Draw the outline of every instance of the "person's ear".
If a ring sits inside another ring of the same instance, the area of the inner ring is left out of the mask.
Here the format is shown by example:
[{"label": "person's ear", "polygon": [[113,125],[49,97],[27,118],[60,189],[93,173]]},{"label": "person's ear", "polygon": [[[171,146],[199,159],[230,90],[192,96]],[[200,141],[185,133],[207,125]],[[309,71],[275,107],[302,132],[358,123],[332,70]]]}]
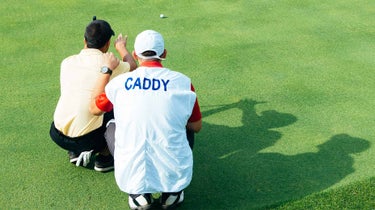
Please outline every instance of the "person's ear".
[{"label": "person's ear", "polygon": [[164,51],[160,57],[164,59],[166,58],[167,54],[167,50],[165,48]]},{"label": "person's ear", "polygon": [[136,60],[138,60],[138,56],[136,54],[134,50],[133,49],[132,54],[133,58]]},{"label": "person's ear", "polygon": [[105,51],[106,53],[109,49],[111,42],[110,41],[112,40],[108,40],[104,47],[105,47]]}]

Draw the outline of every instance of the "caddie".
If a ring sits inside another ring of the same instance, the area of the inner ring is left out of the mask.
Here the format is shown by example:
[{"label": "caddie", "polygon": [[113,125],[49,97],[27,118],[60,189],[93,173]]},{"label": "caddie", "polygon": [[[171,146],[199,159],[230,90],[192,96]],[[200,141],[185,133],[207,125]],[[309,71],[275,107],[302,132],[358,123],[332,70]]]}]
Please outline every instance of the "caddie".
[{"label": "caddie", "polygon": [[115,171],[115,177],[117,184],[121,190],[129,194],[129,205],[131,209],[147,209],[155,203],[151,194],[161,192],[160,204],[163,209],[167,209],[178,206],[184,199],[184,189],[191,183],[193,170],[193,155],[187,139],[187,131],[199,132],[202,126],[201,114],[196,94],[190,78],[183,74],[163,67],[162,62],[166,57],[167,53],[164,47],[164,40],[161,34],[152,30],[145,30],[136,37],[134,46],[133,57],[139,62],[139,67],[132,72],[121,75],[110,81],[104,74],[99,80],[103,85],[97,87],[105,87],[105,93],[99,94],[91,104],[96,107],[95,114],[100,114],[111,109],[111,105],[106,105],[105,101],[113,106],[116,127],[114,149]]}]

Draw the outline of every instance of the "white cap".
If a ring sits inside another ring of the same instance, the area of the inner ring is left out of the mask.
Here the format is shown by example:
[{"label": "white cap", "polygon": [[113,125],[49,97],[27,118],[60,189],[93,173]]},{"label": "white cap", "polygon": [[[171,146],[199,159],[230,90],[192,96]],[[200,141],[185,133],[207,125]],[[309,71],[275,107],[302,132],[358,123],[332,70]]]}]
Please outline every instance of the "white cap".
[{"label": "white cap", "polygon": [[[164,49],[164,40],[161,34],[153,30],[146,30],[137,35],[136,40],[135,38],[134,48],[136,55],[142,59],[155,59],[165,60],[159,56],[163,55]],[[152,56],[143,56],[142,53],[146,51],[152,51],[156,53],[156,55]]]}]

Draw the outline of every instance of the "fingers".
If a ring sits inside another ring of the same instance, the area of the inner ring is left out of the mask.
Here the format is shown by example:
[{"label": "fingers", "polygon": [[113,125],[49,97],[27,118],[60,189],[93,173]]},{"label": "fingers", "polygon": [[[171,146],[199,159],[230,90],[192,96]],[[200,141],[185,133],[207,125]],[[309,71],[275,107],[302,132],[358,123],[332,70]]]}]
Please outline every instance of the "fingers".
[{"label": "fingers", "polygon": [[103,57],[105,61],[110,61],[110,60],[115,58],[115,55],[111,52],[107,52],[103,54]]},{"label": "fingers", "polygon": [[117,40],[122,40],[122,39],[126,41],[128,36],[127,35],[123,36],[122,33],[120,33],[117,38]]},{"label": "fingers", "polygon": [[119,65],[120,61],[112,52],[107,52],[106,54],[105,52],[103,56],[104,60],[104,64],[109,67],[109,68],[113,70]]},{"label": "fingers", "polygon": [[122,43],[120,44],[126,45],[127,40],[128,36],[127,35],[123,36],[122,33],[120,33],[114,43],[116,47],[117,43]]},{"label": "fingers", "polygon": [[120,33],[117,38],[117,40],[122,39],[123,35],[122,37],[122,33]]}]

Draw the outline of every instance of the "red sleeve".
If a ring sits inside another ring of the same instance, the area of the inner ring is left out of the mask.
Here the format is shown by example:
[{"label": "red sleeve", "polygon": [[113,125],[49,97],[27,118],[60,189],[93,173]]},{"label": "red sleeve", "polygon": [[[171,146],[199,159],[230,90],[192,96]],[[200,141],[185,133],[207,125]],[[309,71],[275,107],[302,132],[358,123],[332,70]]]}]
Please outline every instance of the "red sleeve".
[{"label": "red sleeve", "polygon": [[107,98],[105,93],[103,93],[101,94],[97,97],[95,102],[97,107],[101,110],[105,112],[108,112],[112,110],[113,109],[113,105],[112,104],[108,99],[109,98]]},{"label": "red sleeve", "polygon": [[[202,117],[198,101],[197,97],[193,108],[192,114],[189,119],[188,122],[195,122],[201,120]],[[191,89],[194,93],[195,91],[195,90],[193,86],[194,85],[191,85]]]}]

